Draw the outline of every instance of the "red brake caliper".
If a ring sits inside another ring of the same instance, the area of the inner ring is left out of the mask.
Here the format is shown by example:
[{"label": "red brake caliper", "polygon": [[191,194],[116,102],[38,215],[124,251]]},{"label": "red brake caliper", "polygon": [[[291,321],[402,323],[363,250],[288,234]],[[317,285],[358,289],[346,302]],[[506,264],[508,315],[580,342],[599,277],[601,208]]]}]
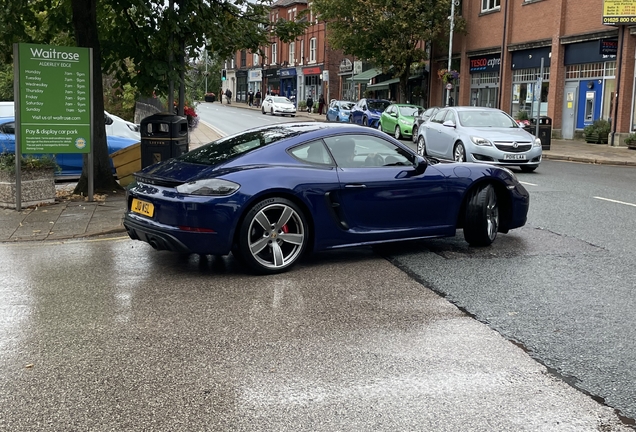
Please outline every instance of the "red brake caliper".
[{"label": "red brake caliper", "polygon": [[287,225],[286,224],[281,227],[283,228],[281,228],[284,233],[288,233],[289,231],[289,229]]}]

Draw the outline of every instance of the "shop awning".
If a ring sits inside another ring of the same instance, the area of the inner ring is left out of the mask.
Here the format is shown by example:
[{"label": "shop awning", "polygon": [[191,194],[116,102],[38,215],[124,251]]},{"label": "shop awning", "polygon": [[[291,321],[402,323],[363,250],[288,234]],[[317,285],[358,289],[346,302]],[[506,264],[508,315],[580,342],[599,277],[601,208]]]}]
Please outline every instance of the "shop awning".
[{"label": "shop awning", "polygon": [[358,74],[353,76],[353,77],[347,79],[353,81],[362,83],[367,82],[382,73],[382,69],[373,68]]},{"label": "shop awning", "polygon": [[[384,81],[375,84],[369,85],[365,89],[372,90],[381,90],[388,89],[391,84],[399,83],[399,78],[396,78]],[[422,78],[420,77],[422,76],[418,75],[416,76],[410,76],[408,80]]]}]

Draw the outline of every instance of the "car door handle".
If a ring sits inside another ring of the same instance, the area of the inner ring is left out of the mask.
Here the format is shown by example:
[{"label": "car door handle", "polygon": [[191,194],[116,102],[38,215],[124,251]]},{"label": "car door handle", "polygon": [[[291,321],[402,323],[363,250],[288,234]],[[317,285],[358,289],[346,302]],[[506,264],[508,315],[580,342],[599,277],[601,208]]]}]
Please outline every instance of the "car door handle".
[{"label": "car door handle", "polygon": [[345,188],[366,188],[366,185],[364,184],[347,184],[346,183]]}]

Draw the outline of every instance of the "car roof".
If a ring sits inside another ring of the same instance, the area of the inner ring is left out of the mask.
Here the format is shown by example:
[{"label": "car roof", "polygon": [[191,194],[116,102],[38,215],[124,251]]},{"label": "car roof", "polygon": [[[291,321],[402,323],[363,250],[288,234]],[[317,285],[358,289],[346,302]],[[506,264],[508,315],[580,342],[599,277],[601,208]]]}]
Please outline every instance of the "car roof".
[{"label": "car roof", "polygon": [[494,111],[498,112],[501,111],[500,109],[487,107],[467,106],[457,106],[453,107],[448,107],[454,109],[458,111]]}]

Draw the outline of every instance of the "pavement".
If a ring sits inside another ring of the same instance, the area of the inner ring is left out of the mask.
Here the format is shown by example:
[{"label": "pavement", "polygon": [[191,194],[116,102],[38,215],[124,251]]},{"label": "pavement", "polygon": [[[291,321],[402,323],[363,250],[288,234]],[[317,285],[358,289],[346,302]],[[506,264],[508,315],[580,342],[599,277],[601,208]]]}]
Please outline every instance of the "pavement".
[{"label": "pavement", "polygon": [[[61,191],[74,189],[75,184],[57,184],[57,189],[67,198],[58,198],[54,204],[25,208],[20,211],[9,209],[0,209],[0,242],[11,242],[41,240],[62,240],[125,232],[122,222],[126,204],[125,193],[121,191],[106,195],[96,195],[93,202],[88,202],[85,197],[74,197],[70,199]],[[622,147],[613,147],[603,144],[589,144],[581,141],[553,139],[549,150],[544,150],[543,155],[544,159],[594,164],[603,164],[636,167],[636,151]],[[202,121],[190,135],[190,149],[220,138],[220,133],[211,126]],[[298,112],[296,120],[305,120],[324,121],[324,115]],[[234,102],[231,107],[258,110],[257,108]]]}]

